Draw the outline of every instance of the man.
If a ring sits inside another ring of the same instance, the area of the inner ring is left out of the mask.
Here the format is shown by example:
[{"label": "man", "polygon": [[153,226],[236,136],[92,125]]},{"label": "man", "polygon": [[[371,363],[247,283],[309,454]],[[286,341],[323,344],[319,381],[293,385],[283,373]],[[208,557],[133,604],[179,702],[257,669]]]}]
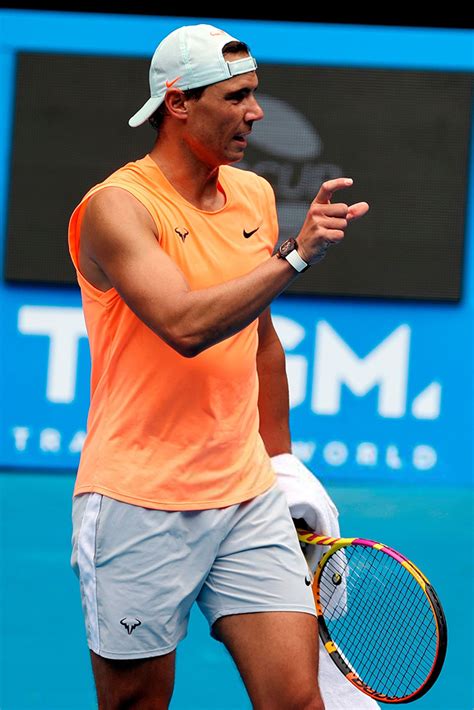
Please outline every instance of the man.
[{"label": "man", "polygon": [[246,46],[215,27],[200,25],[177,29],[165,38],[154,53],[150,73],[151,97],[129,122],[134,127],[149,119],[159,132],[153,148],[146,157],[125,166],[88,192],[70,219],[70,249],[80,283],[92,357],[91,404],[87,435],[75,487],[73,563],[80,577],[87,632],[100,708],[167,708],[173,691],[175,648],[186,632],[190,607],[196,600],[209,621],[213,635],[224,643],[235,660],[255,709],[322,710],[323,704],[317,682],[317,627],[306,563],[300,549],[284,495],[276,485],[270,457],[291,452],[284,354],[270,319],[269,303],[302,271],[321,259],[329,246],[342,240],[348,221],[364,215],[368,204],[330,204],[332,193],[352,183],[343,177],[322,185],[296,240],[290,240],[272,255],[278,232],[273,193],[268,183],[257,175],[229,167],[243,157],[252,125],[264,115],[254,95],[258,84],[255,61]]}]

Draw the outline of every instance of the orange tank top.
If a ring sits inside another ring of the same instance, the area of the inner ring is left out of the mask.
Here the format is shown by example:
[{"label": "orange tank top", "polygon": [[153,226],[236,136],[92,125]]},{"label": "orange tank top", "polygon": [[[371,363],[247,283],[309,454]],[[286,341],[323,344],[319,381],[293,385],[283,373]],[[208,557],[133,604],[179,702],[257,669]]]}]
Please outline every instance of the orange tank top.
[{"label": "orange tank top", "polygon": [[259,431],[256,355],[258,342],[257,319],[237,334],[191,358],[181,356],[137,318],[113,288],[102,292],[89,283],[79,271],[79,245],[81,222],[89,198],[98,191],[112,185],[128,191],[146,207],[156,224],[160,245],[181,269],[192,289],[203,289],[243,275],[271,256],[278,230],[273,192],[269,184],[258,175],[229,166],[220,167],[219,183],[227,198],[224,207],[211,213],[192,206],[174,189],[149,155],[128,164],[91,189],[73,212],[69,227],[69,250],[77,272],[91,352],[91,399],[87,428],[74,494],[96,492],[143,507],[171,510],[192,510],[228,506],[251,498],[267,490],[274,483],[274,474]]}]

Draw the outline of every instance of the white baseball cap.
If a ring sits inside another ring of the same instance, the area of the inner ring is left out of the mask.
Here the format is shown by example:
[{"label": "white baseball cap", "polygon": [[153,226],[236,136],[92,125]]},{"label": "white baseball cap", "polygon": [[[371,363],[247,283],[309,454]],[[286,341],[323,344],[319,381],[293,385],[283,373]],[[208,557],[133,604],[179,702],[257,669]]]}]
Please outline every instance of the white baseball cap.
[{"label": "white baseball cap", "polygon": [[232,61],[226,61],[222,53],[223,48],[228,42],[239,41],[224,31],[210,25],[200,24],[199,25],[185,26],[178,28],[165,37],[154,52],[149,71],[150,99],[130,118],[128,123],[132,128],[142,124],[153,114],[163,101],[167,91],[171,86],[184,90],[207,86],[256,69],[257,64],[254,58],[250,56]]}]

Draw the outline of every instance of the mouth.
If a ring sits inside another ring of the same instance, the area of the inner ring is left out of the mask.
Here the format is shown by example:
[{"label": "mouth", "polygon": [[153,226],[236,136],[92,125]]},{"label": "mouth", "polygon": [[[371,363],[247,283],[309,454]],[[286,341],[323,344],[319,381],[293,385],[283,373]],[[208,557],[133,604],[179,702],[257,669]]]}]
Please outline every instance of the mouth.
[{"label": "mouth", "polygon": [[247,144],[247,138],[250,134],[250,131],[246,132],[242,132],[244,133],[235,134],[232,139],[241,145],[241,146],[245,147]]}]

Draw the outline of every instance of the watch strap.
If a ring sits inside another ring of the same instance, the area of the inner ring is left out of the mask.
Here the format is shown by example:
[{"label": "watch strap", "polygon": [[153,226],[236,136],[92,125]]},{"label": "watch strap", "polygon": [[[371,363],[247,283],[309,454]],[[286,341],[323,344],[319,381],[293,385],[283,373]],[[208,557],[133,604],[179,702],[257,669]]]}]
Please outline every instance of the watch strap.
[{"label": "watch strap", "polygon": [[294,249],[287,254],[285,258],[291,265],[296,271],[301,272],[308,268],[309,268],[309,264],[303,260],[301,256],[298,253],[296,249]]}]

